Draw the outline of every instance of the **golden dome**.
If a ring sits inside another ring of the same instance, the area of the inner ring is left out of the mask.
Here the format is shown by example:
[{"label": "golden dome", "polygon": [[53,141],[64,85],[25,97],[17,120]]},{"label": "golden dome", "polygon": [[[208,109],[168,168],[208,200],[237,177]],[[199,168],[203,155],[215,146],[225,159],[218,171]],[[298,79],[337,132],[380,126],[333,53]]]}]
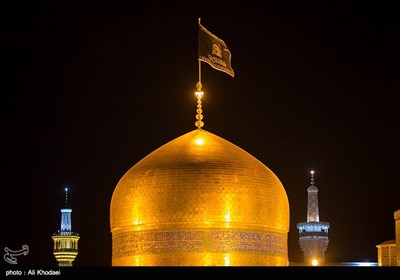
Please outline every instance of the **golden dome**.
[{"label": "golden dome", "polygon": [[144,265],[175,266],[188,265],[192,266],[213,265],[255,266],[262,265],[287,265],[287,235],[289,228],[289,204],[285,189],[275,174],[263,164],[244,150],[220,137],[201,129],[197,129],[175,139],[155,150],[127,171],[117,184],[112,197],[110,211],[110,221],[112,236],[112,265],[119,266]]}]

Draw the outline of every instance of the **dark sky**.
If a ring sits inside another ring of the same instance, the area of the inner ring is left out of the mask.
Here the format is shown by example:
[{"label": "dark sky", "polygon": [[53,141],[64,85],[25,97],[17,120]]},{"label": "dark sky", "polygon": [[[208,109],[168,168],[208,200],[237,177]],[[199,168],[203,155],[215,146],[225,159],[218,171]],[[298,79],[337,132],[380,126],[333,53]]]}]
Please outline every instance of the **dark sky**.
[{"label": "dark sky", "polygon": [[109,207],[114,188],[127,170],[156,148],[194,129],[196,102],[194,92],[198,77],[197,46],[197,18],[201,16],[203,25],[226,42],[232,54],[232,66],[236,74],[233,78],[202,63],[204,129],[224,138],[249,152],[272,170],[284,184],[290,203],[289,261],[302,261],[296,223],[306,221],[309,170],[314,169],[319,193],[320,219],[331,224],[327,262],[377,260],[377,244],[395,238],[393,212],[400,208],[399,165],[400,53],[400,9],[390,1],[215,1],[201,1],[171,4],[149,1],[139,6],[132,1],[0,1],[0,54],[3,137],[2,156],[2,248],[20,249],[23,244],[28,244],[31,252],[19,262],[26,265],[55,266],[51,235],[60,228],[60,208],[64,206],[64,187],[70,187],[73,228],[81,237],[75,266],[109,266],[111,262],[111,237],[109,223]]}]

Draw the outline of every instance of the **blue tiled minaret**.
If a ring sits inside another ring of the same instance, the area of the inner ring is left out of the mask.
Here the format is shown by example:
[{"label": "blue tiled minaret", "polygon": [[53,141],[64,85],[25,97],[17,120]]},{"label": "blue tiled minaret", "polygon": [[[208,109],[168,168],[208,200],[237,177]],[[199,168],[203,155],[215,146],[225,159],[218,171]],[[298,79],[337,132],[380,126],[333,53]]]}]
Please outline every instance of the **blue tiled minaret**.
[{"label": "blue tiled minaret", "polygon": [[307,189],[308,195],[307,222],[298,223],[297,228],[299,231],[299,241],[300,247],[304,254],[304,261],[305,265],[314,265],[314,266],[323,264],[325,259],[325,252],[327,249],[329,241],[328,236],[328,231],[330,227],[329,223],[325,222],[320,222],[319,216],[318,193],[318,189],[315,184],[314,171],[311,171],[311,180],[310,185]]},{"label": "blue tiled minaret", "polygon": [[78,233],[72,232],[72,226],[71,215],[72,209],[68,205],[68,188],[65,188],[65,193],[66,203],[65,207],[61,209],[61,225],[60,230],[53,234],[52,238],[54,242],[54,247],[53,252],[58,262],[59,266],[72,266],[73,262],[78,254],[78,241],[80,237]]}]

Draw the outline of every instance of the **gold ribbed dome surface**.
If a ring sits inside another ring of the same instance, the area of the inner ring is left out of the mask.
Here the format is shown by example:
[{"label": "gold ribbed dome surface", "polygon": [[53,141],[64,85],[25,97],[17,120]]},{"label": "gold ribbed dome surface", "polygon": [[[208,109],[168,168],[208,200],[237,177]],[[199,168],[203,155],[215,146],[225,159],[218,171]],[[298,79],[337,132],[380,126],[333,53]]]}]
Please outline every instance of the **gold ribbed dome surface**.
[{"label": "gold ribbed dome surface", "polygon": [[145,266],[216,265],[252,266],[257,265],[287,265],[287,235],[289,228],[289,205],[287,196],[283,186],[275,174],[258,160],[244,150],[224,139],[202,129],[196,129],[173,140],[157,149],[144,158],[125,173],[116,186],[112,197],[110,211],[110,221],[112,236],[112,265],[117,266],[141,265]]}]

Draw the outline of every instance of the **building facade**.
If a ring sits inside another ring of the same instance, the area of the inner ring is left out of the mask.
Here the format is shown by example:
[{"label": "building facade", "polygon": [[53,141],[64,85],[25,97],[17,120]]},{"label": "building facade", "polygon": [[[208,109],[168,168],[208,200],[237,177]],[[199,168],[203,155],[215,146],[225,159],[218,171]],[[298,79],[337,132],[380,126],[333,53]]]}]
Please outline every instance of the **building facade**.
[{"label": "building facade", "polygon": [[378,249],[378,266],[397,266],[397,257],[396,240],[394,239],[382,243],[376,246]]},{"label": "building facade", "polygon": [[378,256],[378,266],[400,266],[400,213],[400,209],[395,211],[394,210],[395,230],[395,239],[384,242],[376,246],[378,251],[377,250]]}]

